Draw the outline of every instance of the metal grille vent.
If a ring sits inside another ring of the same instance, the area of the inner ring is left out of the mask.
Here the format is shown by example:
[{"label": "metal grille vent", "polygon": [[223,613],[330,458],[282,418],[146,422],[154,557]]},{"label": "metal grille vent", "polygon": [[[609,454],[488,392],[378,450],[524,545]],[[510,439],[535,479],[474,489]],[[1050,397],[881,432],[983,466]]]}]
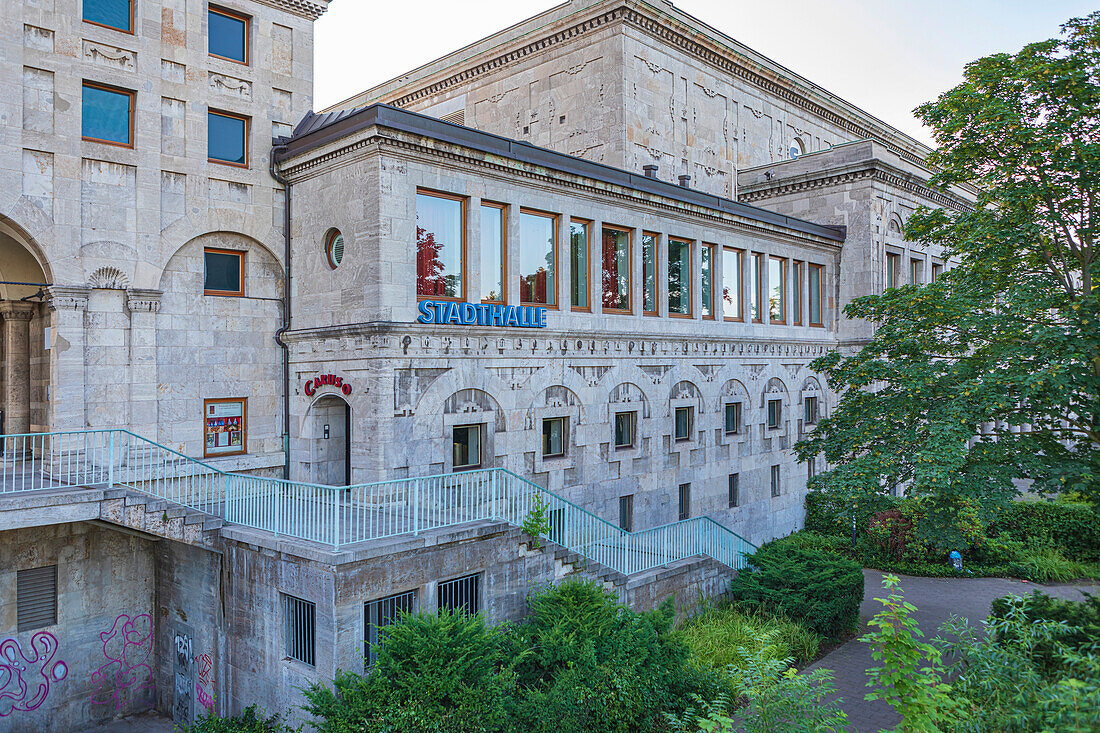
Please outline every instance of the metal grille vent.
[{"label": "metal grille vent", "polygon": [[341,232],[336,229],[332,229],[326,234],[325,241],[325,252],[330,265],[334,270],[341,264],[344,253],[344,239]]},{"label": "metal grille vent", "polygon": [[288,658],[296,659],[312,666],[315,666],[315,604],[311,602],[289,595],[284,595],[284,633]]},{"label": "metal grille vent", "polygon": [[439,118],[443,121],[460,125],[464,125],[464,109],[460,109],[442,116]]},{"label": "metal grille vent", "polygon": [[17,571],[17,624],[19,632],[53,625],[57,623],[57,565]]},{"label": "metal grille vent", "polygon": [[476,615],[480,611],[479,594],[479,588],[480,574],[476,574],[438,583],[438,609],[456,613],[461,612],[468,616]]},{"label": "metal grille vent", "polygon": [[376,662],[376,647],[384,642],[386,627],[394,624],[401,614],[415,612],[417,595],[416,590],[394,595],[365,604],[366,652],[366,660],[368,668]]}]

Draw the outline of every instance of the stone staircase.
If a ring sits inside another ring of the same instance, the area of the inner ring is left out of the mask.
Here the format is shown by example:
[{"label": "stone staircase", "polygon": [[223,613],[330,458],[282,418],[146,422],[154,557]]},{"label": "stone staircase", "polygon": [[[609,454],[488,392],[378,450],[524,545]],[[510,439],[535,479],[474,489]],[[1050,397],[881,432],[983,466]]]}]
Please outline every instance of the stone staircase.
[{"label": "stone staircase", "polygon": [[216,547],[224,521],[220,518],[207,513],[125,488],[105,489],[100,511],[101,520],[160,537],[203,547]]},{"label": "stone staircase", "polygon": [[[580,572],[599,580],[607,590],[621,592],[625,587],[630,577],[549,540],[544,537],[540,540],[541,544],[541,551],[550,554],[554,560],[555,578],[563,578]],[[528,551],[537,551],[530,537],[523,535],[527,538],[524,544]]]}]

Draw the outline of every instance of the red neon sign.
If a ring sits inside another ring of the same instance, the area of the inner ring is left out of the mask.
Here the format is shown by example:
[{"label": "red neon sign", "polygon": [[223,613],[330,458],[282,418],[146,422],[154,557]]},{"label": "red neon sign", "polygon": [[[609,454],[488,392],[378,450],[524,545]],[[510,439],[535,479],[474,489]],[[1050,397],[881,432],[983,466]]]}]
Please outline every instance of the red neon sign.
[{"label": "red neon sign", "polygon": [[307,396],[313,396],[318,389],[324,386],[331,386],[340,389],[345,396],[349,396],[352,391],[352,387],[350,383],[344,382],[342,377],[334,374],[324,374],[306,380],[304,384],[304,391]]}]

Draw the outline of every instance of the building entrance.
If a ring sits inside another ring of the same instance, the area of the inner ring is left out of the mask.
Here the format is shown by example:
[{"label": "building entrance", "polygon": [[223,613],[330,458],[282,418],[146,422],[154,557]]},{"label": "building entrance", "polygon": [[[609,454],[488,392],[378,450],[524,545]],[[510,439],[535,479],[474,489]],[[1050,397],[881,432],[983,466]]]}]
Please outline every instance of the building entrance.
[{"label": "building entrance", "polygon": [[350,459],[351,433],[351,409],[349,404],[340,397],[333,395],[325,395],[317,400],[311,408],[309,421],[311,436],[310,443],[310,482],[338,486],[351,485],[351,463]]}]

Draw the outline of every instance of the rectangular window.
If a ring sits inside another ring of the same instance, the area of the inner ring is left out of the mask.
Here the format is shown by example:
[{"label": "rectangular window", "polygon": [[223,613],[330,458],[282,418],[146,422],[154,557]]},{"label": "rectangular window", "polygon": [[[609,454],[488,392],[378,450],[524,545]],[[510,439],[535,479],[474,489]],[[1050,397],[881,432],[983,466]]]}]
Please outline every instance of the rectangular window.
[{"label": "rectangular window", "polygon": [[364,604],[366,666],[370,667],[375,663],[377,649],[383,644],[387,627],[391,626],[399,619],[402,614],[415,613],[417,605],[417,593],[416,590],[394,595]]},{"label": "rectangular window", "polygon": [[768,282],[769,290],[769,323],[785,324],[787,311],[787,276],[786,259],[777,257],[769,257],[769,264]]},{"label": "rectangular window", "polygon": [[658,311],[657,276],[657,249],[658,235],[651,233],[643,233],[642,240],[643,293],[643,310],[646,315],[657,315]]},{"label": "rectangular window", "polygon": [[887,253],[886,258],[886,271],[887,288],[893,288],[898,286],[899,282],[900,254]]},{"label": "rectangular window", "polygon": [[605,226],[602,232],[602,305],[605,310],[631,313],[631,246],[632,232],[627,229]]},{"label": "rectangular window", "polygon": [[132,0],[83,0],[82,19],[86,22],[130,33],[133,31],[133,7]]},{"label": "rectangular window", "polygon": [[455,426],[452,433],[453,459],[453,466],[455,470],[479,468],[482,463],[482,450],[481,446],[482,424],[472,425]]},{"label": "rectangular window", "polygon": [[691,273],[691,246],[688,242],[669,239],[668,245],[668,292],[669,314],[673,316],[690,316],[692,312]]},{"label": "rectangular window", "polygon": [[754,252],[752,255],[752,271],[750,275],[751,281],[750,306],[751,318],[753,322],[762,322],[763,311],[764,265],[764,254]]},{"label": "rectangular window", "polygon": [[570,225],[570,277],[571,308],[586,310],[590,310],[589,293],[589,253],[590,249],[589,234],[589,222],[580,220],[571,220]]},{"label": "rectangular window", "polygon": [[619,524],[620,528],[628,532],[633,532],[633,495],[627,495],[619,497]]},{"label": "rectangular window", "polygon": [[283,594],[284,626],[284,636],[286,652],[286,656],[291,659],[295,659],[311,666],[315,666],[315,603],[286,594]]},{"label": "rectangular window", "polygon": [[247,168],[249,160],[249,118],[225,112],[208,111],[208,161]]},{"label": "rectangular window", "polygon": [[474,574],[460,578],[439,583],[437,587],[438,610],[470,616],[476,615],[480,610],[480,574]]},{"label": "rectangular window", "polygon": [[636,412],[620,412],[615,414],[614,434],[615,444],[615,448],[628,448],[634,446],[635,436]]},{"label": "rectangular window", "polygon": [[224,398],[222,399],[208,399],[204,401],[204,457],[235,455],[247,453],[247,398]]},{"label": "rectangular window", "polygon": [[910,283],[916,285],[922,284],[923,279],[923,260],[914,258],[910,260]]},{"label": "rectangular window", "polygon": [[423,298],[464,299],[465,267],[465,199],[461,197],[418,191],[416,195],[417,269],[417,296]]},{"label": "rectangular window", "polygon": [[743,281],[744,251],[728,247],[723,250],[722,268],[723,272],[723,311],[725,320],[744,321],[743,306],[744,294]]},{"label": "rectangular window", "polygon": [[248,51],[248,41],[250,20],[248,16],[224,9],[210,7],[208,14],[208,51],[210,55],[244,64],[249,64]]},{"label": "rectangular window", "polygon": [[135,92],[85,81],[82,86],[81,126],[83,139],[127,147],[133,147],[133,133]]},{"label": "rectangular window", "polygon": [[505,302],[506,260],[506,240],[507,218],[505,205],[482,202],[480,210],[481,232],[481,302],[501,303]]},{"label": "rectangular window", "polygon": [[806,396],[804,402],[804,423],[807,425],[813,425],[817,423],[818,419],[818,398],[815,396]]},{"label": "rectangular window", "polygon": [[943,269],[943,265],[940,263],[932,262],[931,275],[932,282],[936,282],[939,278],[942,273]]},{"label": "rectangular window", "polygon": [[742,404],[738,402],[725,403],[725,434],[736,434],[740,432],[741,426]]},{"label": "rectangular window", "polygon": [[543,419],[543,440],[542,453],[543,457],[559,457],[565,455],[567,419],[563,417]]},{"label": "rectangular window", "polygon": [[693,408],[689,406],[675,408],[674,417],[674,439],[677,441],[686,441],[691,439],[693,428]]},{"label": "rectangular window", "polygon": [[678,519],[682,521],[690,518],[691,483],[679,484],[678,491],[679,496],[678,507]]},{"label": "rectangular window", "polygon": [[557,217],[552,214],[521,210],[520,219],[519,269],[520,273],[520,299],[522,303],[553,306],[556,302]]},{"label": "rectangular window", "polygon": [[782,401],[778,399],[773,399],[767,401],[767,429],[779,429],[782,418]]},{"label": "rectangular window", "polygon": [[243,296],[243,266],[244,252],[239,251],[208,248],[204,250],[204,295],[215,295]]},{"label": "rectangular window", "polygon": [[739,506],[739,473],[731,473],[728,478],[728,504],[729,508],[734,508]]},{"label": "rectangular window", "polygon": [[803,319],[803,277],[804,263],[800,261],[793,261],[793,280],[792,284],[793,296],[793,325],[802,325]]},{"label": "rectangular window", "polygon": [[771,497],[779,497],[781,494],[781,466],[777,465],[773,465],[771,468]]},{"label": "rectangular window", "polygon": [[823,293],[822,289],[823,273],[824,267],[819,265],[810,264],[808,268],[808,290],[809,312],[809,324],[812,326],[823,326],[822,314],[822,299]]},{"label": "rectangular window", "polygon": [[807,463],[807,482],[816,476],[816,459],[810,459]]},{"label": "rectangular window", "polygon": [[701,249],[701,269],[700,276],[701,298],[701,314],[703,318],[714,319],[713,269],[714,245],[704,244]]},{"label": "rectangular window", "polygon": [[16,603],[17,629],[21,632],[56,625],[58,621],[58,605],[57,564],[43,567],[17,571]]}]

